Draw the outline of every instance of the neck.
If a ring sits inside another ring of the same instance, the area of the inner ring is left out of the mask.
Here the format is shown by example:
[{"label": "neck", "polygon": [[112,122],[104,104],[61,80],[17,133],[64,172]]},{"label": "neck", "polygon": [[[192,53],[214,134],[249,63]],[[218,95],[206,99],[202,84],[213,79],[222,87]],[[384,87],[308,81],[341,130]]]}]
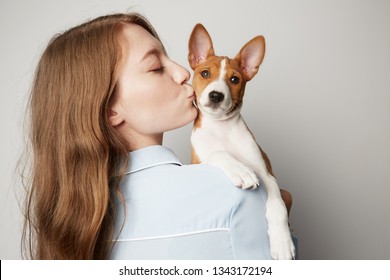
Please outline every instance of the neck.
[{"label": "neck", "polygon": [[133,151],[144,148],[149,146],[158,145],[162,145],[163,141],[163,133],[149,134],[143,134],[132,131],[131,132],[127,131],[127,132],[122,134],[125,138],[127,142],[128,146],[128,151]]}]

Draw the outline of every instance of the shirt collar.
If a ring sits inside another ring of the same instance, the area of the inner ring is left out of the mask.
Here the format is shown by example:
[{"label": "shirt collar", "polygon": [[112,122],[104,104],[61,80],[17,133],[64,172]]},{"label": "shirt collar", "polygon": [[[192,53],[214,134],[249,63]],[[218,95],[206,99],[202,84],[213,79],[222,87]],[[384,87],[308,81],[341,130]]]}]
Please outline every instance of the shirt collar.
[{"label": "shirt collar", "polygon": [[159,145],[155,145],[153,146],[149,146],[129,153],[130,159],[129,165],[126,174],[128,174],[143,170],[152,167],[160,165],[168,164],[172,164],[181,166],[182,164],[172,150],[166,147]]}]

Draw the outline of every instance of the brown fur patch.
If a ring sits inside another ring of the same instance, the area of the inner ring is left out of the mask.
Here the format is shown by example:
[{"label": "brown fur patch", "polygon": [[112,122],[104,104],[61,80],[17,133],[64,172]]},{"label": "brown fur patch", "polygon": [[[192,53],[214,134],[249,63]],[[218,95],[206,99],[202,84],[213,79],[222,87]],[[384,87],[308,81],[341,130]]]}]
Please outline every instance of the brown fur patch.
[{"label": "brown fur patch", "polygon": [[260,146],[258,145],[262,155],[264,162],[265,162],[268,173],[272,175],[274,177],[275,177],[273,173],[271,163],[266,153],[262,150]]},{"label": "brown fur patch", "polygon": [[[220,74],[220,65],[223,57],[219,57],[213,56],[208,58],[205,62],[201,64],[195,69],[192,84],[198,100],[200,100],[200,96],[206,86],[215,80],[217,80]],[[202,74],[203,71],[208,71],[210,75],[209,77],[203,77]]]},{"label": "brown fur patch", "polygon": [[200,162],[199,158],[194,149],[195,148],[190,149],[192,150],[191,163],[194,164],[199,164]]},{"label": "brown fur patch", "polygon": [[194,128],[192,129],[197,129],[201,127],[202,123],[202,117],[203,117],[199,109],[198,110],[198,114],[194,122]]}]

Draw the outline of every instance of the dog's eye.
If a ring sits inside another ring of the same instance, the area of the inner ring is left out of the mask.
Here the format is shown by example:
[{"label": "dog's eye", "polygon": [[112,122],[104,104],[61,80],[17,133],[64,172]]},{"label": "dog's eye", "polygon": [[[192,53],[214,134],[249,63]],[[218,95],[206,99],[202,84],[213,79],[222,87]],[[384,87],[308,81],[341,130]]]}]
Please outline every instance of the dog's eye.
[{"label": "dog's eye", "polygon": [[240,80],[237,76],[232,76],[230,79],[231,83],[236,84],[238,84]]},{"label": "dog's eye", "polygon": [[206,78],[210,77],[210,72],[208,70],[204,70],[201,72],[201,76],[204,78]]}]

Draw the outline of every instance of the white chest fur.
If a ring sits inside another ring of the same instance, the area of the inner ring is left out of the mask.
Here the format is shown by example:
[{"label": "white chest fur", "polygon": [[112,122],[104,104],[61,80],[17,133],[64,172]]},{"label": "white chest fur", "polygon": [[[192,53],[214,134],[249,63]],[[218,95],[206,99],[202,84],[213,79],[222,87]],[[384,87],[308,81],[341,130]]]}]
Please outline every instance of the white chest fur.
[{"label": "white chest fur", "polygon": [[227,120],[217,121],[206,118],[203,118],[201,128],[194,128],[192,133],[191,140],[192,145],[198,156],[201,162],[206,163],[210,161],[214,153],[220,152],[224,152],[228,153],[237,160],[243,163],[252,169],[259,173],[260,171],[263,160],[257,144],[240,114]]}]

